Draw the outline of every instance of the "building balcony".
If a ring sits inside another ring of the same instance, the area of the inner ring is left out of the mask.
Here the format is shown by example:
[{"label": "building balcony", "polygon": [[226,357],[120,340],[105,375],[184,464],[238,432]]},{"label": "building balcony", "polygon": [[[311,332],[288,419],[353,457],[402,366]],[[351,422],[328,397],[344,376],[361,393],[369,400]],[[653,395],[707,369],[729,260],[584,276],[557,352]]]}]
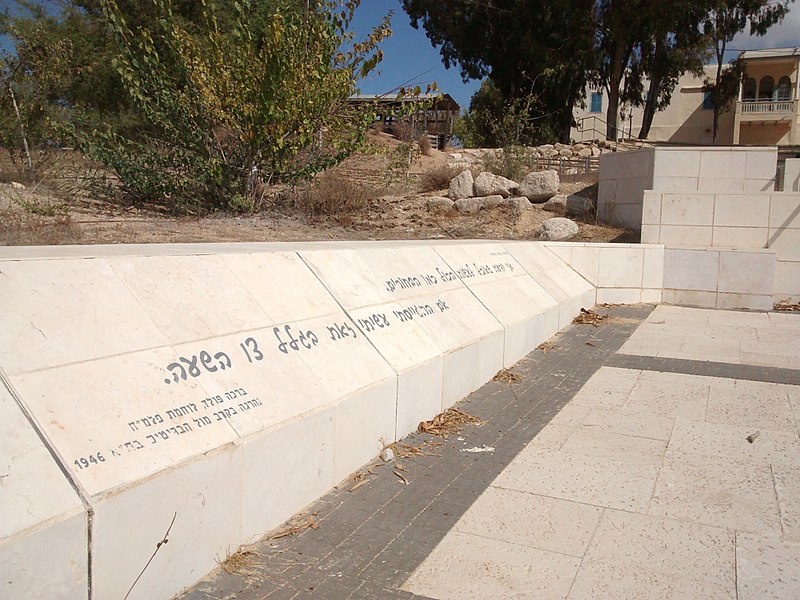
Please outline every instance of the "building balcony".
[{"label": "building balcony", "polygon": [[737,102],[737,112],[741,121],[774,121],[786,119],[798,115],[798,99],[793,100],[765,100]]}]

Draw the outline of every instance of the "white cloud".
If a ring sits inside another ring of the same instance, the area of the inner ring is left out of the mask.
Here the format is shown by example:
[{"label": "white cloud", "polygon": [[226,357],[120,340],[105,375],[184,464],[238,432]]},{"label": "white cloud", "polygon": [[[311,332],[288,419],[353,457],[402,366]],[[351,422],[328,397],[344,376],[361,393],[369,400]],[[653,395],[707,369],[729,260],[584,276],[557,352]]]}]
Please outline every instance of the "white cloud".
[{"label": "white cloud", "polygon": [[783,21],[769,29],[766,35],[761,37],[751,36],[746,32],[739,35],[729,44],[730,47],[740,50],[760,49],[765,48],[800,47],[800,5],[794,3]]}]

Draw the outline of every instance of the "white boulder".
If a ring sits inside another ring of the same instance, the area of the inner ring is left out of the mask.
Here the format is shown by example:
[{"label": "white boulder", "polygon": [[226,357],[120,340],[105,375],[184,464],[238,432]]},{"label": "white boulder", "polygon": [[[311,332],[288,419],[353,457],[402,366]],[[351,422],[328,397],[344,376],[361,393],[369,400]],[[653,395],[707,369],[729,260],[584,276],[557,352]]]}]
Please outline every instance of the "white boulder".
[{"label": "white boulder", "polygon": [[474,181],[475,196],[487,196],[499,194],[505,198],[511,196],[513,191],[517,189],[519,184],[504,177],[487,172],[481,172]]},{"label": "white boulder", "polygon": [[578,225],[569,219],[562,217],[555,217],[544,221],[538,231],[537,236],[540,240],[547,241],[557,241],[568,240],[578,234],[579,230]]},{"label": "white boulder", "polygon": [[474,196],[474,179],[471,172],[469,170],[465,170],[450,181],[448,197],[454,200],[466,198],[470,198]]},{"label": "white boulder", "polygon": [[518,194],[527,198],[533,202],[544,202],[556,194],[557,194],[560,183],[559,174],[554,170],[547,170],[529,173],[518,186]]}]

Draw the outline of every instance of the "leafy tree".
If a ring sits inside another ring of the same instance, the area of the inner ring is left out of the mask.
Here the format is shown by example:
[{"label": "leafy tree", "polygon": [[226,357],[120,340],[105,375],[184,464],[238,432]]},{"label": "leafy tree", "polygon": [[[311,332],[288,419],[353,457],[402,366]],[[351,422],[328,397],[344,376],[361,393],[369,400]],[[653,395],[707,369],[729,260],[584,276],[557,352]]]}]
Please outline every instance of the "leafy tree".
[{"label": "leafy tree", "polygon": [[501,96],[498,106],[515,99],[528,98],[531,94],[538,100],[530,104],[533,118],[526,121],[530,136],[538,137],[537,131],[557,131],[562,140],[568,141],[574,106],[584,97],[587,74],[593,67],[594,53],[594,32],[591,19],[594,1],[586,0],[459,0],[444,3],[438,0],[401,0],[414,28],[422,25],[433,45],[438,46],[446,68],[458,65],[464,80],[488,77]]},{"label": "leafy tree", "polygon": [[[707,49],[708,41],[702,30],[702,22],[708,10],[708,0],[653,0],[645,5],[647,29],[630,64],[624,90],[624,100],[636,106],[643,106],[643,118],[639,138],[644,140],[648,137],[655,113],[669,105],[674,90],[681,76],[688,71],[701,77],[709,53]],[[647,91],[643,88],[646,79]]]},{"label": "leafy tree", "polygon": [[[114,174],[114,184],[106,189],[134,203],[157,203],[178,211],[195,212],[219,208],[252,209],[264,184],[306,178],[346,157],[362,141],[373,114],[370,106],[355,110],[347,102],[358,80],[373,70],[383,57],[379,45],[390,33],[388,17],[362,40],[354,41],[348,27],[361,0],[66,0],[62,10],[45,9],[38,2],[20,2],[28,12],[5,23],[16,42],[14,90],[35,89],[28,104],[60,109],[63,118],[53,120],[91,157],[105,164]],[[65,50],[60,68],[53,67],[54,50],[45,40],[57,40]],[[50,65],[48,73],[36,69],[36,65]]]},{"label": "leafy tree", "polygon": [[751,35],[764,36],[771,26],[782,21],[794,0],[718,0],[707,14],[704,24],[704,32],[712,40],[717,66],[714,80],[705,80],[706,90],[710,92],[714,108],[713,121],[713,144],[718,143],[719,115],[729,109],[738,94],[743,72],[741,64],[737,61],[728,65],[724,65],[724,57],[728,43],[738,34],[748,27]]}]

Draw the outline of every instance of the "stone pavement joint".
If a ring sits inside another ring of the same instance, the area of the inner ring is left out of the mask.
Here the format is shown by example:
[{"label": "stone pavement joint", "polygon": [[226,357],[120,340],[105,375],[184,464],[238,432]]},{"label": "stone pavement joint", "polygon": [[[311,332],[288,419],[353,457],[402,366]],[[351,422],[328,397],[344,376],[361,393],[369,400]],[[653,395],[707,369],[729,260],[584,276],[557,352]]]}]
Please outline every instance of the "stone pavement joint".
[{"label": "stone pavement joint", "polygon": [[617,354],[606,363],[607,366],[637,370],[646,370],[733,379],[766,382],[774,382],[779,381],[786,384],[800,385],[800,369],[794,369],[710,361],[705,361],[634,355]]},{"label": "stone pavement joint", "polygon": [[[399,589],[488,486],[600,368],[607,363],[653,309],[653,305],[613,306],[605,310],[612,318],[599,327],[575,324],[554,337],[549,351],[535,350],[511,369],[520,379],[513,383],[489,382],[456,405],[461,409],[486,421],[482,426],[469,426],[460,434],[444,440],[415,432],[400,442],[416,446],[433,441],[444,442],[428,456],[413,456],[401,460],[408,485],[404,485],[388,463],[373,462],[374,472],[368,483],[349,493],[352,484],[346,482],[304,511],[315,515],[319,528],[275,540],[266,539],[249,548],[247,564],[231,574],[219,569],[181,596],[182,600],[203,600],[233,598],[239,600],[324,598],[333,600],[370,598],[393,599],[425,598]],[[493,447],[494,452],[468,453],[462,449]]]}]

